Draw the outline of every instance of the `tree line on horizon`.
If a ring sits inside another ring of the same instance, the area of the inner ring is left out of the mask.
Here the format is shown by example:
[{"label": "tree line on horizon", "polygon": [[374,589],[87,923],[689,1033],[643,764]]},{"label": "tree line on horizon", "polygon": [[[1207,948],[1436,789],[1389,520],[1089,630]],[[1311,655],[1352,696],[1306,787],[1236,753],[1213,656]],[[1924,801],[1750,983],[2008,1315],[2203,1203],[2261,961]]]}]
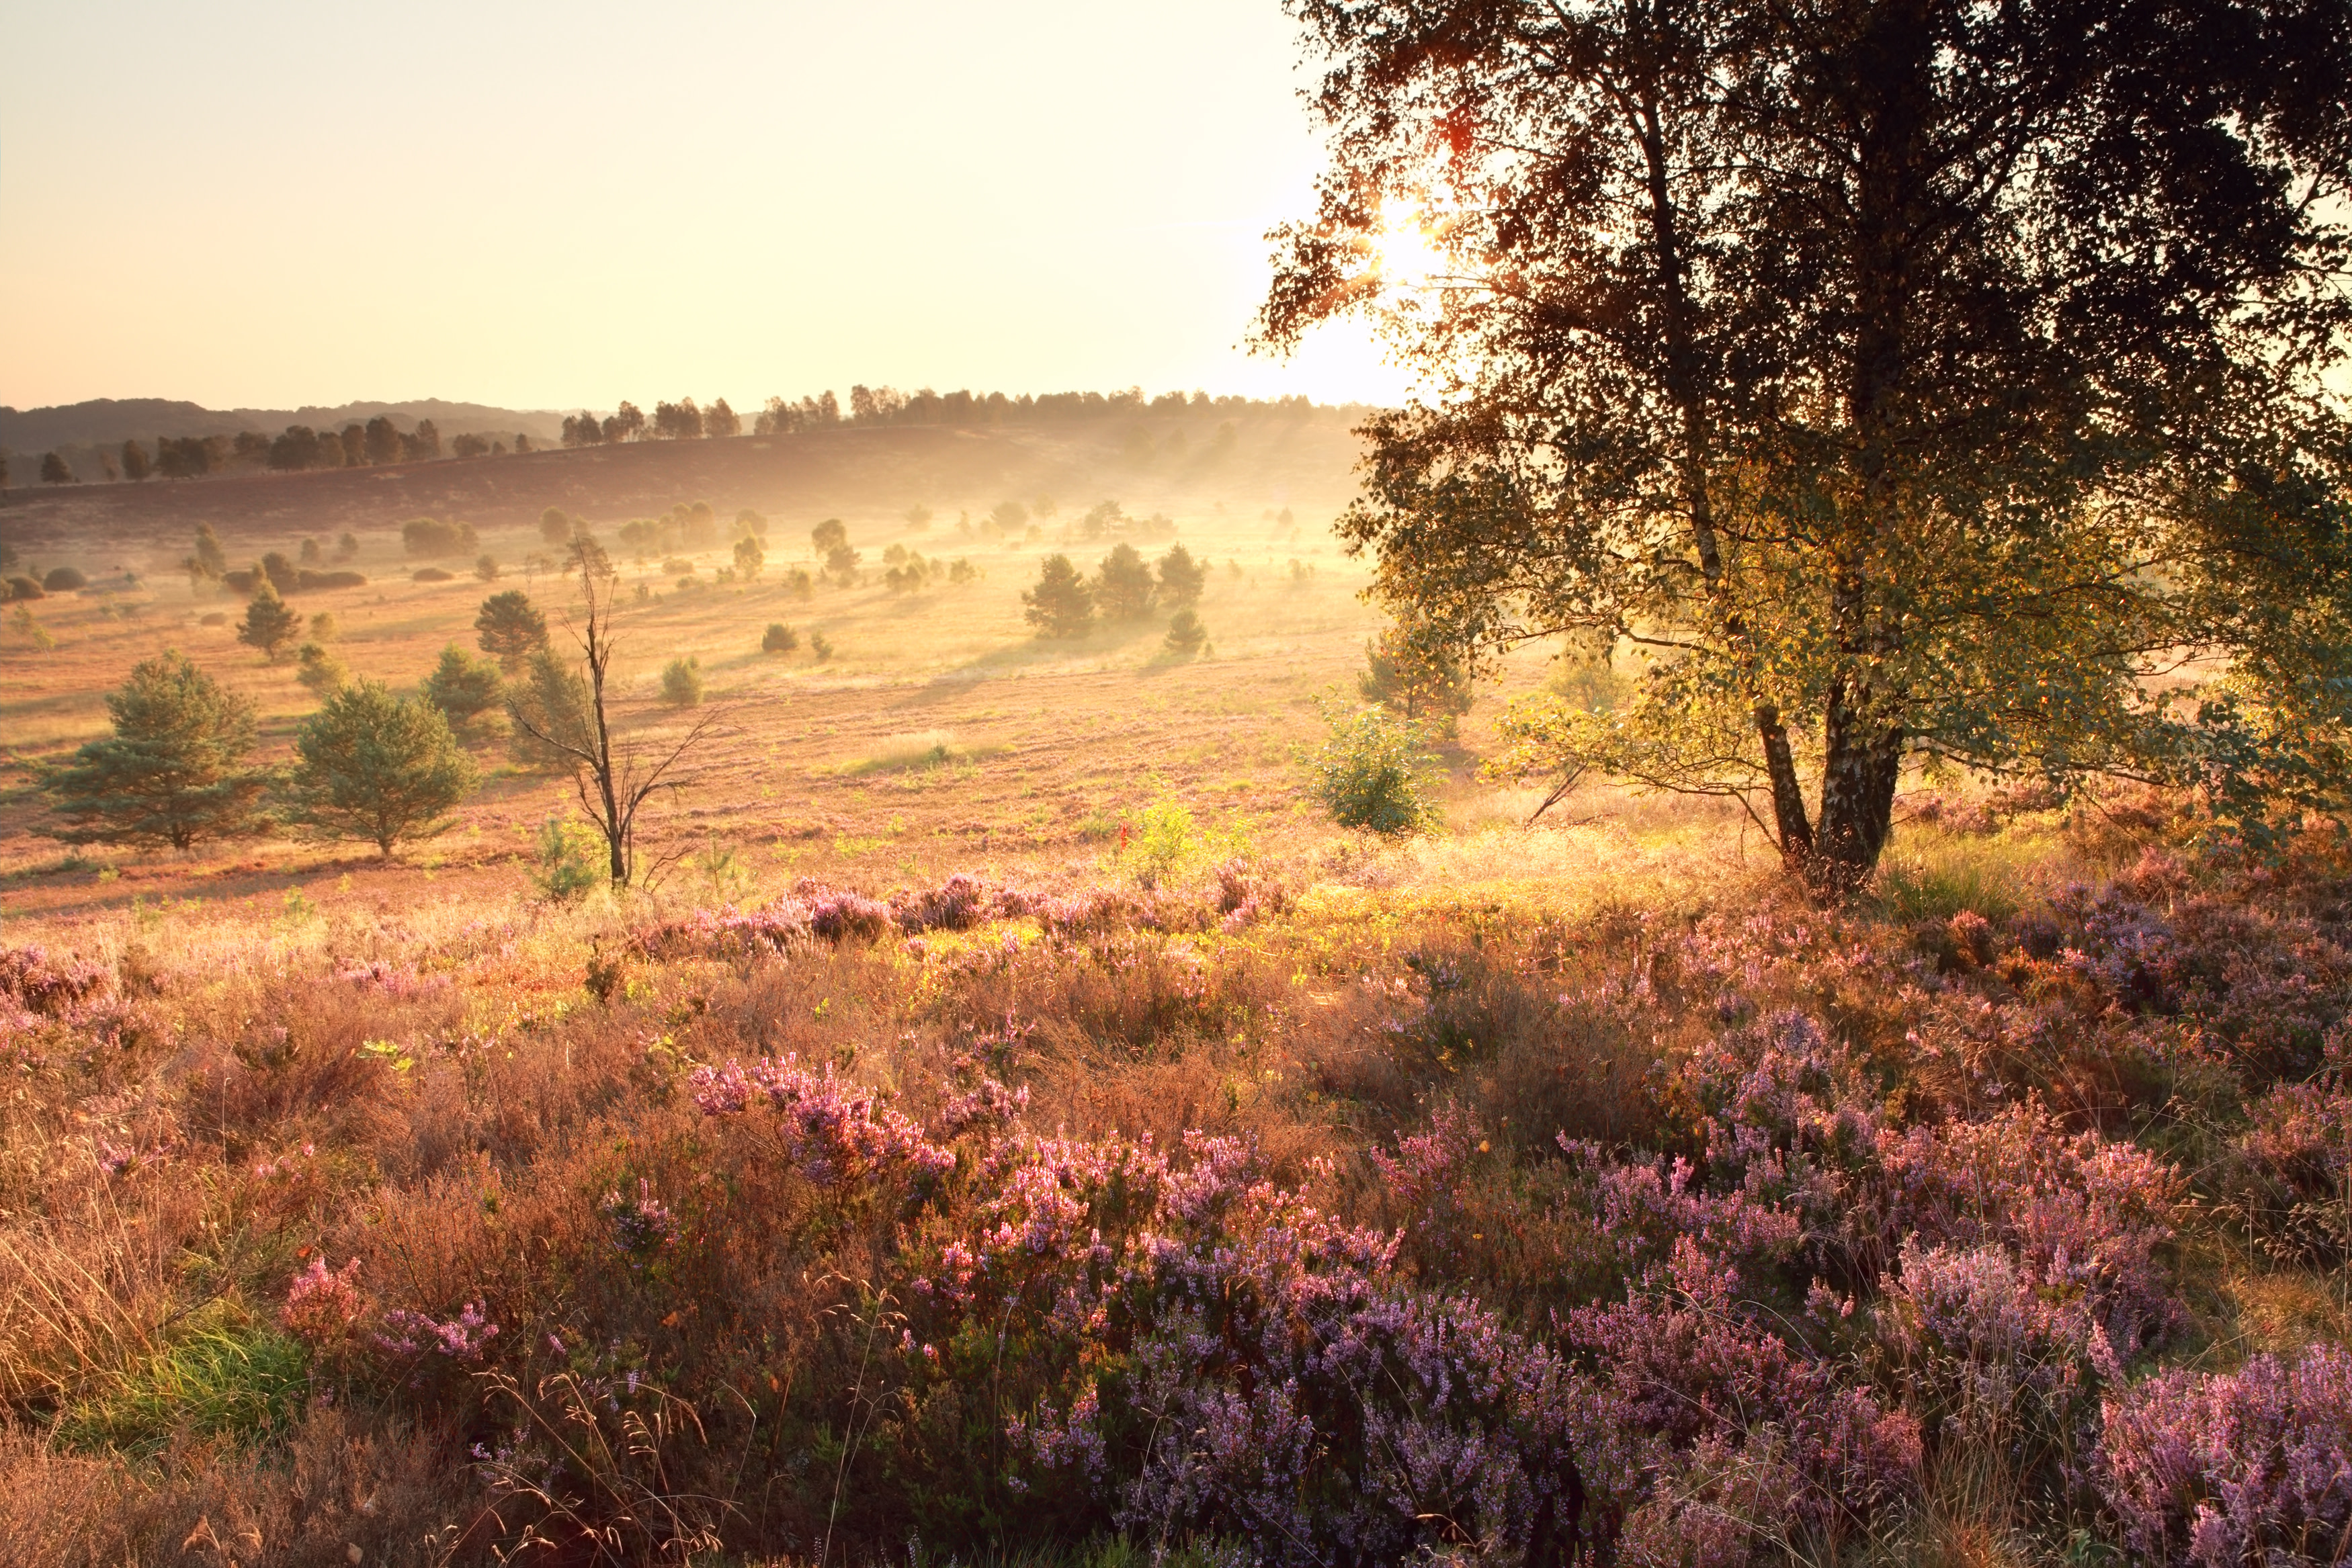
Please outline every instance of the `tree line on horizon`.
[{"label": "tree line on horizon", "polygon": [[[403,432],[388,415],[379,415],[366,422],[349,422],[339,431],[292,423],[276,437],[251,431],[223,434],[158,437],[152,449],[134,436],[115,447],[97,446],[85,463],[94,460],[104,481],[192,478],[240,466],[286,472],[436,460],[443,455],[443,439],[434,421],[421,418],[410,431]],[[50,449],[39,459],[38,478],[45,486],[83,482],[65,449]],[[461,458],[505,453],[504,442],[464,433],[450,442],[450,455]],[[5,454],[0,454],[0,489],[8,486],[9,471]],[[514,451],[530,451],[529,435],[518,434]]]},{"label": "tree line on horizon", "polygon": [[[1157,414],[1263,411],[1305,412],[1318,405],[1302,395],[1262,401],[1236,395],[1213,397],[1204,392],[1171,392],[1148,398],[1138,386],[1110,392],[1078,392],[1013,395],[961,390],[940,394],[929,387],[908,393],[888,386],[852,386],[846,411],[833,390],[794,401],[772,395],[752,420],[751,435],[767,437],[840,426],[927,425],[967,426],[1086,417],[1122,412],[1147,412]],[[610,416],[584,411],[563,421],[562,444],[574,448],[634,441],[724,438],[745,434],[740,417],[722,397],[703,409],[689,396],[676,402],[659,402],[651,419],[635,403],[624,401]]]}]

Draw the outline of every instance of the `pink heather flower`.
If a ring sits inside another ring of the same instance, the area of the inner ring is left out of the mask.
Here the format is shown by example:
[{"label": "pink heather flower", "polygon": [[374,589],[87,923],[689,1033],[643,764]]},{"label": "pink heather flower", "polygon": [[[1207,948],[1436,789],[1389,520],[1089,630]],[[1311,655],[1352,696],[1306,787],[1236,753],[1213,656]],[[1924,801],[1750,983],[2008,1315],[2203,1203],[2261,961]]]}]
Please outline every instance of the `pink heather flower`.
[{"label": "pink heather flower", "polygon": [[2228,1568],[2250,1563],[2316,1564],[2341,1562],[2352,1542],[2352,1353],[2323,1343],[2311,1347],[2291,1369],[2270,1355],[2256,1355],[2235,1374],[2165,1373],[2107,1397],[2105,1406],[2105,1430],[2097,1466],[2100,1487],[2134,1552],[2153,1563]]},{"label": "pink heather flower", "polygon": [[360,1261],[352,1259],[341,1270],[329,1271],[322,1257],[312,1259],[307,1268],[291,1279],[280,1319],[293,1335],[316,1345],[340,1339],[358,1319],[362,1309],[357,1282]]},{"label": "pink heather flower", "polygon": [[402,1309],[386,1312],[383,1322],[387,1332],[375,1335],[376,1344],[392,1354],[415,1357],[432,1354],[455,1361],[479,1361],[490,1340],[499,1333],[499,1326],[488,1321],[481,1301],[467,1302],[457,1318],[443,1322],[418,1312]]}]

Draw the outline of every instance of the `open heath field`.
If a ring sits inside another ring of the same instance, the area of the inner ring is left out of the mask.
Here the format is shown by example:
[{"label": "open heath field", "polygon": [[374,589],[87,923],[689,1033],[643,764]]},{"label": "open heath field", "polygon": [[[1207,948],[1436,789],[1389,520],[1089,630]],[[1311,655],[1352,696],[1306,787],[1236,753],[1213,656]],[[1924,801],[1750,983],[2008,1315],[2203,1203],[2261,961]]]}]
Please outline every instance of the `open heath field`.
[{"label": "open heath field", "polygon": [[[2333,1562],[2352,1536],[2346,1022],[2352,1010],[2352,859],[2317,818],[2248,853],[2182,793],[1906,775],[1890,848],[1865,887],[1822,901],[1788,875],[1739,802],[1580,784],[1532,821],[1557,779],[1494,776],[1514,698],[1621,699],[1608,667],[1525,648],[1477,684],[1457,725],[1420,728],[1396,832],[1339,826],[1327,746],[1394,736],[1358,688],[1385,622],[1329,528],[1351,493],[1348,415],[1283,407],[1203,430],[1138,417],[1071,432],[844,431],[16,497],[0,518],[24,572],[89,580],[13,605],[0,653],[0,1562],[49,1564],[1006,1563]],[[614,734],[652,757],[703,730],[646,805],[632,886],[562,856],[589,799],[492,705],[455,727],[472,777],[438,831],[394,846],[287,830],[168,847],[63,842],[52,783],[140,664],[171,648],[253,707],[257,762],[284,771],[342,681],[425,691],[492,595],[520,589],[565,642],[586,626],[579,528],[608,556]],[[1199,646],[1172,644],[1168,607],[1045,638],[1023,615],[1047,556],[1070,554],[1100,590],[1119,545],[1200,562]],[[249,595],[181,567],[207,526],[230,573],[277,551],[302,657],[240,642]],[[364,583],[303,588],[304,543]]]}]

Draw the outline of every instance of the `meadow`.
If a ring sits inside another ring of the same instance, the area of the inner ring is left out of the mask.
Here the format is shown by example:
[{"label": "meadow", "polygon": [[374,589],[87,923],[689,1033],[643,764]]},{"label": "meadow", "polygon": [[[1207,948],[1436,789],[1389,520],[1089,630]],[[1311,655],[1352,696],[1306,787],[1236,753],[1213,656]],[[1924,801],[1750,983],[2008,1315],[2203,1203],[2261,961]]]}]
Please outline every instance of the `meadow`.
[{"label": "meadow", "polygon": [[[1549,678],[1541,649],[1507,668],[1437,758],[1432,831],[1391,841],[1330,826],[1301,766],[1381,625],[1327,528],[1350,490],[1346,415],[1286,410],[1246,418],[1210,467],[1143,419],[1076,436],[703,443],[45,497],[5,514],[19,556],[91,577],[0,639],[0,1561],[52,1563],[1271,1562],[2332,1563],[2352,1543],[2352,1360],[2345,1356],[2352,1187],[2343,1026],[2352,998],[2352,859],[2319,821],[2260,857],[2215,844],[2188,801],[2146,791],[2048,792],[1916,778],[1877,879],[1843,906],[1809,902],[1728,805],[1583,787],[1530,825],[1542,784],[1484,777],[1499,703]],[[651,885],[560,901],[534,887],[533,837],[572,786],[512,761],[494,725],[467,736],[487,777],[448,832],[387,860],[367,846],[272,837],[174,855],[44,838],[40,771],[104,727],[103,694],[141,657],[172,644],[257,700],[272,756],[317,697],[206,618],[238,607],[175,571],[201,519],[242,559],[354,531],[365,588],[296,598],[353,671],[413,687],[495,586],[565,603],[535,522],[547,505],[582,514],[621,567],[627,727],[647,737],[719,719],[655,829]],[[1091,566],[1118,535],[1062,540],[1103,499],[1210,561],[1204,652],[1171,653],[1161,615],[1060,642],[1030,636],[1017,598],[1052,549]],[[722,544],[639,565],[616,545],[622,522],[699,500],[768,522],[761,579],[722,583]],[[780,583],[829,516],[877,574],[894,544],[981,573],[913,592]],[[501,577],[415,582],[398,525],[423,513],[470,520]],[[659,665],[692,654],[707,681],[698,709],[660,701]],[[1039,537],[991,535],[988,514],[1021,498]]]}]

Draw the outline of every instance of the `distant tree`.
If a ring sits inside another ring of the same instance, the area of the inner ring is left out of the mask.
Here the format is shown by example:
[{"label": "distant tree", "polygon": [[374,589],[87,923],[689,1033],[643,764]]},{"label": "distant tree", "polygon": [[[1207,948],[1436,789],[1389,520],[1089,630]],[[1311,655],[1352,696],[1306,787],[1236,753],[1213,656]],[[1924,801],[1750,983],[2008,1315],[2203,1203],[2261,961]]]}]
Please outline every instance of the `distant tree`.
[{"label": "distant tree", "polygon": [[1081,537],[1089,541],[1100,538],[1106,532],[1123,531],[1128,524],[1121,504],[1114,500],[1105,500],[1089,508],[1082,517],[1079,526]]},{"label": "distant tree", "polygon": [[1055,554],[1044,559],[1037,585],[1022,592],[1024,619],[1046,637],[1069,637],[1084,634],[1092,618],[1095,594],[1066,555]]},{"label": "distant tree", "polygon": [[526,433],[518,432],[515,440],[514,452],[518,455],[527,455],[534,450],[530,436]]},{"label": "distant tree", "polygon": [[260,563],[260,570],[269,583],[281,595],[294,593],[299,586],[299,570],[283,552],[272,550],[265,554]]},{"label": "distant tree", "polygon": [[234,836],[261,830],[255,808],[268,783],[267,774],[243,765],[257,737],[251,703],[220,685],[174,650],[138,663],[124,685],[106,698],[114,733],[79,747],[73,761],[44,780],[55,810],[75,826],[53,835],[69,841],[156,842],[184,850],[202,838]]},{"label": "distant tree", "polygon": [[299,563],[306,568],[324,565],[324,552],[320,541],[316,537],[305,537],[300,545],[299,555]]},{"label": "distant tree", "polygon": [[803,569],[793,568],[783,576],[782,582],[785,589],[793,598],[804,601],[813,597],[814,581],[809,572]]},{"label": "distant tree", "polygon": [[289,426],[282,434],[271,441],[267,450],[266,462],[271,469],[282,471],[298,471],[319,465],[320,445],[317,433],[311,427],[297,424]]},{"label": "distant tree", "polygon": [[368,461],[366,430],[362,424],[354,422],[345,424],[337,439],[342,452],[343,466],[363,466]]},{"label": "distant tree", "polygon": [[484,600],[475,622],[478,646],[510,674],[521,669],[535,653],[549,647],[548,622],[521,590],[508,590]]},{"label": "distant tree", "polygon": [[767,627],[761,639],[761,652],[772,653],[790,653],[799,647],[799,636],[788,624],[774,622]]},{"label": "distant tree", "polygon": [[735,518],[736,537],[748,537],[765,541],[769,528],[768,519],[757,511],[745,507],[738,512]]},{"label": "distant tree", "polygon": [[346,530],[339,536],[335,558],[336,561],[347,561],[355,559],[360,549],[360,542],[355,534]]},{"label": "distant tree", "polygon": [[1095,601],[1105,615],[1113,620],[1135,620],[1150,613],[1156,588],[1151,570],[1132,544],[1122,541],[1102,560],[1095,587]]},{"label": "distant tree", "polygon": [[452,456],[458,459],[477,458],[488,455],[491,442],[476,433],[463,433],[454,438],[451,444]]},{"label": "distant tree", "polygon": [[195,558],[212,576],[216,578],[226,573],[227,567],[225,552],[211,524],[206,522],[198,524],[194,539]]},{"label": "distant tree", "polygon": [[689,548],[698,549],[709,548],[718,543],[718,528],[715,511],[707,501],[698,500],[684,508],[678,519],[679,531]]},{"label": "distant tree", "polygon": [[[515,760],[529,767],[565,772],[573,767],[573,749],[593,744],[592,698],[585,681],[550,648],[541,646],[525,661],[519,676],[505,681],[505,702],[514,721],[509,744]],[[562,737],[566,744],[559,746],[540,738],[542,735]]]},{"label": "distant tree", "polygon": [[550,654],[542,656],[556,688],[574,694],[568,711],[552,711],[538,700],[540,665],[534,664],[534,690],[509,707],[518,731],[572,768],[577,796],[606,842],[609,878],[614,886],[626,886],[636,874],[635,831],[642,806],[685,756],[707,736],[714,721],[706,717],[679,740],[665,748],[642,750],[614,741],[608,708],[609,680],[616,646],[612,629],[613,580],[583,555],[574,559],[585,601],[584,624],[575,632],[581,650],[580,672],[575,676]]},{"label": "distant tree", "polygon": [[839,517],[825,519],[811,530],[812,548],[821,557],[847,542],[845,525]]},{"label": "distant tree", "polygon": [[741,433],[741,421],[723,397],[715,401],[703,415],[703,430],[706,436],[711,438],[722,438],[739,436]]},{"label": "distant tree", "polygon": [[1030,515],[1028,507],[1020,500],[1007,499],[998,502],[988,516],[1003,533],[1009,536],[1018,536],[1027,524]]},{"label": "distant tree", "polygon": [[[122,444],[121,455],[122,474],[132,482],[141,482],[149,476],[152,467],[149,453],[134,439],[127,439]],[[5,484],[5,476],[0,475],[0,484]]]},{"label": "distant tree", "polygon": [[5,490],[9,481],[10,474],[5,452],[0,452],[0,490]]},{"label": "distant tree", "polygon": [[600,444],[605,440],[603,427],[595,416],[584,411],[579,414],[566,417],[562,423],[562,442],[566,448],[574,448]]},{"label": "distant tree", "polygon": [[658,439],[700,439],[704,434],[703,416],[689,396],[676,403],[658,402],[653,422],[654,433]]},{"label": "distant tree", "polygon": [[1194,559],[1184,547],[1178,545],[1171,549],[1159,563],[1158,600],[1160,604],[1173,611],[1196,606],[1204,590],[1208,572],[1208,562]]},{"label": "distant tree", "polygon": [[425,700],[396,698],[382,682],[362,680],[337,690],[297,732],[297,759],[287,793],[289,820],[325,836],[356,837],[374,843],[387,859],[399,842],[435,834],[447,826],[444,815],[479,782],[477,769],[457,742],[441,710]]},{"label": "distant tree", "polygon": [[764,553],[756,538],[749,536],[737,539],[732,551],[735,569],[746,580],[757,580],[764,563]]},{"label": "distant tree", "polygon": [[825,575],[838,585],[845,588],[856,585],[858,575],[857,568],[861,558],[861,553],[844,543],[833,547],[825,552]]},{"label": "distant tree", "polygon": [[206,444],[202,438],[189,437],[159,437],[156,463],[157,471],[166,479],[193,477],[209,471],[210,456]]},{"label": "distant tree", "polygon": [[451,724],[461,726],[499,704],[503,694],[499,668],[490,661],[476,658],[454,643],[445,645],[436,667],[423,685],[422,696],[446,716]]},{"label": "distant tree", "polygon": [[403,456],[412,461],[436,459],[440,455],[441,445],[439,434],[434,421],[419,420],[414,430],[403,442]]},{"label": "distant tree", "polygon": [[53,449],[43,455],[40,467],[40,479],[43,484],[58,485],[74,482],[75,476],[60,454]]},{"label": "distant tree", "polygon": [[390,417],[381,414],[369,420],[364,428],[365,458],[372,465],[399,462],[405,455],[403,436]]},{"label": "distant tree", "polygon": [[496,581],[500,574],[500,569],[494,556],[485,553],[478,557],[475,565],[475,572],[478,580],[486,581]]},{"label": "distant tree", "polygon": [[646,419],[641,411],[629,402],[623,401],[614,414],[603,421],[602,429],[605,442],[633,441],[641,437],[646,426]]},{"label": "distant tree", "polygon": [[275,663],[285,647],[301,633],[301,617],[286,604],[267,575],[258,575],[253,597],[239,625],[237,640],[262,652],[269,662]]},{"label": "distant tree", "polygon": [[814,423],[824,426],[838,425],[841,418],[839,404],[835,393],[827,389],[816,402],[814,412]]},{"label": "distant tree", "polygon": [[933,519],[934,512],[927,506],[919,504],[908,508],[903,515],[909,527],[916,531],[926,531]]}]

